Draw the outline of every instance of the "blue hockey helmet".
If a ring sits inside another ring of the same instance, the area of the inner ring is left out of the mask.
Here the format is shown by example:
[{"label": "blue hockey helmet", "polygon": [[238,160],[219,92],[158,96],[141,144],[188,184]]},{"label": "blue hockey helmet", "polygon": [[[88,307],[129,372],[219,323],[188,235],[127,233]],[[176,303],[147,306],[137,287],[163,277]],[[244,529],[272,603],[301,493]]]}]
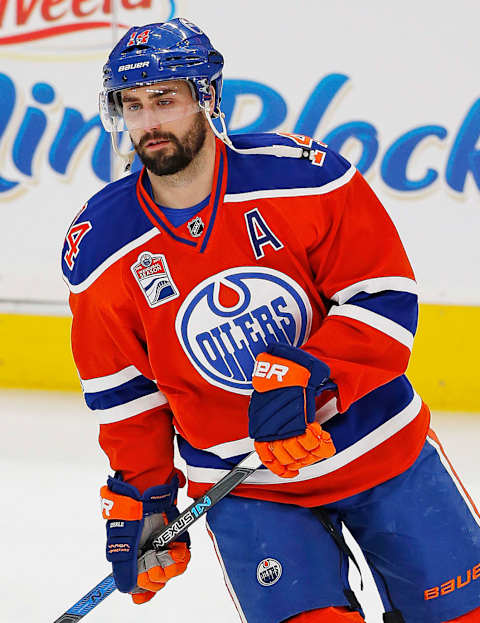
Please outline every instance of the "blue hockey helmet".
[{"label": "blue hockey helmet", "polygon": [[166,22],[149,24],[139,27],[131,27],[113,49],[103,69],[103,89],[100,95],[100,113],[105,129],[111,133],[124,129],[122,115],[116,96],[122,90],[146,86],[169,80],[186,80],[191,86],[200,108],[205,110],[211,103],[210,84],[215,88],[215,98],[212,116],[219,116],[222,87],[223,56],[214,48],[206,34],[197,26],[185,18],[176,18]]}]

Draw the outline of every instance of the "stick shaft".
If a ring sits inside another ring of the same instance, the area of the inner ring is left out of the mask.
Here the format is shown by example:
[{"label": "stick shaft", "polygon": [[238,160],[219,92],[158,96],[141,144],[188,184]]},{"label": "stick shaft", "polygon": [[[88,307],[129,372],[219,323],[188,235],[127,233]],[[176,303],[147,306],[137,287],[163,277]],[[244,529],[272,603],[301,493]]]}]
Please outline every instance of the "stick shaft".
[{"label": "stick shaft", "polygon": [[98,584],[93,588],[54,622],[55,623],[76,623],[87,614],[114,591],[116,588],[115,582],[112,573],[106,577]]},{"label": "stick shaft", "polygon": [[159,532],[155,536],[152,542],[154,548],[159,550],[163,548],[183,533],[206,512],[229,493],[249,476],[262,464],[256,452],[252,452],[212,487],[209,490],[203,497],[197,499],[174,520]]}]

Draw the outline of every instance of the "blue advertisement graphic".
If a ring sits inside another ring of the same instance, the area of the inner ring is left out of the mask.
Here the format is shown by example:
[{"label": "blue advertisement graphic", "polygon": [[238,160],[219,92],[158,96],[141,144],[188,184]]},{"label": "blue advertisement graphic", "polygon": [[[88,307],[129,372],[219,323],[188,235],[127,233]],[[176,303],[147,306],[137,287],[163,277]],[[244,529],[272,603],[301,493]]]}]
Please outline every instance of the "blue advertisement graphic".
[{"label": "blue advertisement graphic", "polygon": [[[433,123],[407,129],[389,145],[379,145],[379,130],[372,120],[352,120],[335,127],[322,136],[318,136],[317,130],[326,112],[335,107],[334,99],[351,80],[348,75],[333,72],[320,79],[299,110],[293,128],[283,126],[289,112],[288,105],[282,94],[266,84],[250,80],[225,79],[222,106],[229,124],[238,98],[244,95],[255,96],[261,103],[260,112],[254,120],[244,127],[237,128],[232,132],[266,132],[282,130],[315,137],[326,143],[333,149],[341,152],[348,139],[355,138],[361,147],[361,153],[355,165],[364,175],[378,159],[379,170],[385,184],[396,191],[407,193],[424,189],[430,186],[441,176],[452,190],[462,194],[469,172],[480,190],[480,150],[477,146],[480,132],[480,98],[472,103],[461,120],[443,171],[428,167],[419,177],[411,178],[408,174],[409,164],[423,142],[433,137],[440,142],[447,139],[449,132],[446,127]],[[43,107],[54,103],[61,104],[62,98],[53,85],[46,82],[36,82],[31,88],[32,105],[21,104],[25,99],[24,86],[5,73],[0,73],[0,144],[4,152],[10,152],[11,161],[20,175],[16,178],[14,174],[7,176],[0,170],[0,196],[21,185],[22,179],[33,176],[32,166],[36,153],[42,143],[50,169],[61,175],[66,175],[71,160],[87,135],[97,136],[94,147],[82,157],[88,157],[93,172],[100,181],[109,182],[111,175],[111,153],[109,136],[103,129],[98,115],[68,107],[63,108],[60,124],[53,138],[45,145],[49,119]],[[13,138],[6,138],[11,121],[19,112],[22,119]],[[172,12],[176,7],[172,1]],[[23,105],[24,110],[16,110]]]}]

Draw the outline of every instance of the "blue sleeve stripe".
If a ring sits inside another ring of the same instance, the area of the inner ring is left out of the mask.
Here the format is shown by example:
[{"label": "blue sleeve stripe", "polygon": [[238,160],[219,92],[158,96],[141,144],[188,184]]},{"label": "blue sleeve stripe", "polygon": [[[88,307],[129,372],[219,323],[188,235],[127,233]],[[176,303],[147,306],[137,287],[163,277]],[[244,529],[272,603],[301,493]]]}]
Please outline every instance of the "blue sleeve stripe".
[{"label": "blue sleeve stripe", "polygon": [[158,388],[154,382],[141,375],[140,375],[116,387],[92,393],[86,392],[84,397],[88,407],[93,410],[101,410],[110,409],[129,402],[136,399],[158,392]]},{"label": "blue sleeve stripe", "polygon": [[414,335],[417,329],[418,317],[418,300],[416,295],[411,293],[387,291],[371,295],[366,293],[359,293],[346,302],[350,305],[355,305],[371,311],[385,317],[399,325]]},{"label": "blue sleeve stripe", "polygon": [[[229,470],[247,455],[254,448],[253,443],[251,439],[251,449],[249,451],[226,455],[225,453],[220,454],[211,452],[211,448],[203,450],[195,448],[180,436],[176,436],[180,455],[188,465],[193,466]],[[235,450],[232,446],[232,451],[235,452]],[[240,451],[240,448],[235,449]]]},{"label": "blue sleeve stripe", "polygon": [[354,283],[333,294],[330,299],[339,305],[344,304],[357,294],[362,292],[370,294],[374,294],[384,291],[396,291],[407,292],[413,294],[418,295],[418,284],[412,279],[404,277],[392,276],[385,277],[371,278]]}]

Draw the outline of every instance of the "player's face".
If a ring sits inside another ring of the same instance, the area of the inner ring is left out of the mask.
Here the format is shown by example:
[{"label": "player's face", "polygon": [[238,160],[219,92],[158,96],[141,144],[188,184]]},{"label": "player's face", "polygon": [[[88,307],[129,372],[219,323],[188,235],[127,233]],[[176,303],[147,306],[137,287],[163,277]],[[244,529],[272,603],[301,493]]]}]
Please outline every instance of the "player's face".
[{"label": "player's face", "polygon": [[[183,81],[170,81],[146,87],[122,91],[123,114],[126,124],[131,127],[129,134],[140,159],[147,169],[159,176],[174,174],[186,168],[192,161],[204,145],[207,131],[206,120],[194,99],[188,84]],[[129,124],[131,116],[136,120]]]}]

